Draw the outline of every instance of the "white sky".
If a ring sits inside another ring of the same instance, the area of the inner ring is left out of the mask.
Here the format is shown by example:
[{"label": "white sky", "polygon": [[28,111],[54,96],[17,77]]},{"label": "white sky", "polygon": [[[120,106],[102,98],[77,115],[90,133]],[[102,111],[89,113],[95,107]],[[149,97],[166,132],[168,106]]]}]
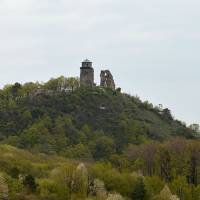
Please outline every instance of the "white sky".
[{"label": "white sky", "polygon": [[0,0],[0,86],[10,83],[18,82],[43,81],[62,75],[69,76],[79,76],[79,69],[81,61],[87,57],[94,62],[96,77],[96,81],[99,82],[99,74],[101,69],[108,68],[112,71],[116,82],[125,92],[139,95],[143,100],[147,99],[155,104],[161,103],[172,110],[174,115],[179,119],[189,123],[200,123],[200,105],[199,107],[200,95],[198,89],[200,82],[199,78],[200,72],[200,26],[199,22],[200,16],[200,0],[98,0],[4,0]]}]

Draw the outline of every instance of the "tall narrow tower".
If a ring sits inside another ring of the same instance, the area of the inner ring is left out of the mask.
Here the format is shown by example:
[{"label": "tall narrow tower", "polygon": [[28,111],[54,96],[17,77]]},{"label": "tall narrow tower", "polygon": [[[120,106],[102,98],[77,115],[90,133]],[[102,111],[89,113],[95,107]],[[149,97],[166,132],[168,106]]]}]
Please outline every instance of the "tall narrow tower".
[{"label": "tall narrow tower", "polygon": [[94,85],[94,70],[92,66],[92,62],[87,59],[82,62],[82,67],[80,69],[80,83],[82,86],[93,87]]}]

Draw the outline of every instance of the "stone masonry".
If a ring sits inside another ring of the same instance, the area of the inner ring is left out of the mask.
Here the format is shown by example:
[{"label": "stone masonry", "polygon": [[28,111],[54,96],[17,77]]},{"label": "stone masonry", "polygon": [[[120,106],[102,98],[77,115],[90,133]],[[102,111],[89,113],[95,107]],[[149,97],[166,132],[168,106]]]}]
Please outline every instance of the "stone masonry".
[{"label": "stone masonry", "polygon": [[[81,70],[80,75],[80,82],[81,86],[92,87],[96,86],[95,85],[94,80],[94,70],[92,64],[92,62],[87,59],[82,62],[82,67],[79,69]],[[110,71],[108,70],[102,70],[100,76],[101,80],[100,85],[102,87],[108,88],[114,90],[115,90],[115,83],[112,75]]]},{"label": "stone masonry", "polygon": [[101,79],[100,86],[103,87],[115,90],[115,83],[112,75],[110,71],[108,70],[102,70],[100,76]]},{"label": "stone masonry", "polygon": [[80,83],[82,86],[93,87],[94,85],[94,70],[92,66],[92,62],[87,59],[83,61],[82,64],[80,76]]}]

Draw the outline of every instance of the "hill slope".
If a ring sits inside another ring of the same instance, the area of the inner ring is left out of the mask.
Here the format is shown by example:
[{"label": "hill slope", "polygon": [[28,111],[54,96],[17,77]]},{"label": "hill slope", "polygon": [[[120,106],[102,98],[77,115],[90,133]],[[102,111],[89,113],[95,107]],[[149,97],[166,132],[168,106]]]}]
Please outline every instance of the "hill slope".
[{"label": "hill slope", "polygon": [[148,142],[150,140],[162,140],[170,138],[172,136],[182,136],[188,138],[193,138],[194,136],[191,130],[178,121],[173,119],[168,109],[160,110],[147,102],[142,102],[139,98],[130,96],[119,92],[97,87],[92,89],[86,88],[79,88],[75,80],[70,86],[71,88],[60,89],[60,78],[51,80],[46,84],[28,83],[24,85],[16,84],[5,87],[0,93],[0,136],[2,143],[7,143],[22,148],[26,148],[47,153],[56,153],[77,158],[93,158],[98,159],[105,158],[114,153],[120,153],[130,144],[139,144]]}]

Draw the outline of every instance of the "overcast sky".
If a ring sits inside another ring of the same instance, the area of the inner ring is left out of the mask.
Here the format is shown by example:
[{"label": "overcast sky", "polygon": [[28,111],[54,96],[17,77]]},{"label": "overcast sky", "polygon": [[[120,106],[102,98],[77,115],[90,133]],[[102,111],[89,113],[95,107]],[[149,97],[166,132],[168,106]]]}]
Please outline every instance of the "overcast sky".
[{"label": "overcast sky", "polygon": [[171,109],[175,117],[188,123],[200,123],[200,96],[199,89],[200,81],[199,77],[200,73],[200,11],[200,0],[0,0],[0,86],[10,83],[18,82],[43,81],[62,75],[69,76],[79,76],[79,68],[83,59],[88,58],[94,62],[94,65],[97,84],[99,81],[99,74],[101,69],[111,69],[117,85],[126,92],[134,95],[138,95],[144,100],[148,99],[156,105],[160,103]]}]

